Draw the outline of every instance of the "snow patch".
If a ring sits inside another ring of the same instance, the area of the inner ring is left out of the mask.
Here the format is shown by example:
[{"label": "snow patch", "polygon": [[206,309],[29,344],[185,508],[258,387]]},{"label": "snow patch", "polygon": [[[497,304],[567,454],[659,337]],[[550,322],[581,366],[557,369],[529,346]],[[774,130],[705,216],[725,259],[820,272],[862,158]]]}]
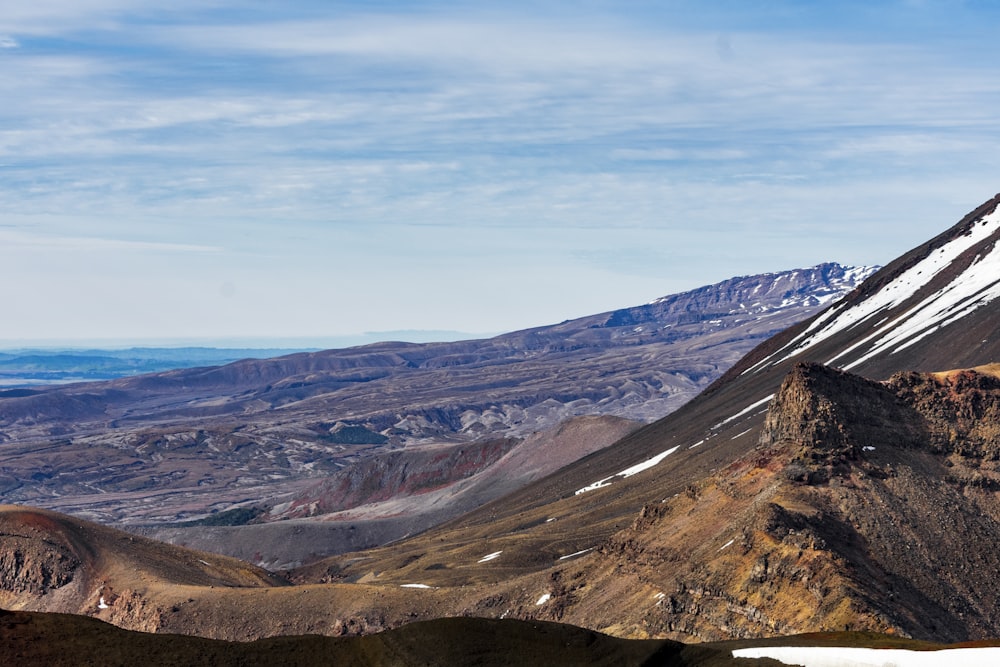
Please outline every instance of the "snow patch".
[{"label": "snow patch", "polygon": [[536,602],[536,606],[540,606],[548,602],[551,598],[551,594],[547,593],[541,596]]},{"label": "snow patch", "polygon": [[732,545],[734,543],[735,539],[731,539],[717,551],[721,551]]},{"label": "snow patch", "polygon": [[665,458],[679,448],[679,446],[675,446],[647,460],[625,469],[616,474],[597,481],[576,491],[575,496],[589,491],[610,486],[611,481],[618,477],[627,478],[657,465]]},{"label": "snow patch", "polygon": [[[891,348],[891,355],[914,344],[938,330],[958,320],[984,305],[1000,297],[1000,250],[995,248],[984,257],[980,256],[955,280],[902,315],[879,329],[864,341],[876,340],[865,355],[843,368],[850,369]],[[846,352],[834,358],[841,358]]]},{"label": "snow patch", "polygon": [[813,667],[948,667],[955,665],[966,667],[984,667],[1000,664],[1000,647],[989,647],[917,651],[901,649],[876,649],[849,647],[793,647],[767,646],[732,650],[733,658],[771,658],[785,664]]},{"label": "snow patch", "polygon": [[98,609],[103,610],[108,609],[110,608],[108,604],[106,603],[105,599],[102,595],[99,600]]},{"label": "snow patch", "polygon": [[585,554],[593,550],[594,546],[590,548],[586,549],[573,553],[559,557],[558,561],[564,560]]},{"label": "snow patch", "polygon": [[431,589],[434,587],[424,584],[415,583],[417,584],[403,584],[399,586],[405,588],[427,589]]},{"label": "snow patch", "polygon": [[483,563],[488,562],[497,558],[502,554],[502,550],[487,555],[481,558],[477,563]]},{"label": "snow patch", "polygon": [[734,415],[711,427],[712,431],[718,430],[727,424],[747,415],[756,409],[770,402],[774,395],[773,393],[752,404]]}]

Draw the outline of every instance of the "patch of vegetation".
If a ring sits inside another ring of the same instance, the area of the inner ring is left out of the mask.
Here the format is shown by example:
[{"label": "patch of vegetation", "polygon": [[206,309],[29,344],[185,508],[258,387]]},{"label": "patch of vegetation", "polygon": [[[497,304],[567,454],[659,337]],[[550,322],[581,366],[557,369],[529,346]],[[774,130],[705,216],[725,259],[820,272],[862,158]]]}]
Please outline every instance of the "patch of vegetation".
[{"label": "patch of vegetation", "polygon": [[379,433],[373,432],[362,426],[345,426],[335,431],[325,434],[321,436],[323,440],[329,443],[334,444],[367,445],[379,445],[387,443],[389,438]]},{"label": "patch of vegetation", "polygon": [[176,526],[181,527],[212,526],[241,526],[249,524],[266,511],[263,507],[241,507],[214,513],[207,517],[201,519],[177,523]]}]

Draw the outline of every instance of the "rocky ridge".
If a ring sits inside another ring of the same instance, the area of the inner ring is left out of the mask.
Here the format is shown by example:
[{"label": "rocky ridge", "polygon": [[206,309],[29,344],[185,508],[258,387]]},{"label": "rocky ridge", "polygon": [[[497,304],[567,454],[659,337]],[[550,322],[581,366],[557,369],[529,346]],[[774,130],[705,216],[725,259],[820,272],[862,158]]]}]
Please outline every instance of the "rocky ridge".
[{"label": "rocky ridge", "polygon": [[770,404],[758,445],[745,455],[676,494],[643,506],[630,524],[573,561],[557,562],[547,571],[548,583],[525,577],[550,595],[542,606],[512,586],[500,606],[510,605],[512,616],[558,620],[630,637],[668,637],[702,641],[782,635],[807,631],[868,631],[947,641],[981,639],[1000,635],[1000,597],[982,585],[1000,566],[995,546],[1000,538],[999,472],[994,457],[1000,402],[1000,379],[970,369],[941,378],[930,374],[900,373],[887,382],[875,382],[821,365],[795,366]]},{"label": "rocky ridge", "polygon": [[[780,635],[808,631],[870,631],[941,641],[964,641],[998,635],[1000,599],[981,584],[1000,565],[1000,556],[993,547],[1000,539],[1000,471],[996,469],[995,437],[979,425],[1000,410],[1000,378],[972,369],[943,375],[902,373],[880,383],[816,364],[800,364],[788,375],[769,405],[756,446],[714,473],[643,505],[627,524],[586,549],[547,559],[469,535],[463,549],[409,552],[393,548],[395,565],[380,556],[343,559],[322,578],[331,589],[291,587],[264,593],[223,588],[210,596],[190,588],[121,582],[120,575],[103,570],[103,593],[127,613],[100,610],[91,598],[81,599],[79,611],[95,614],[129,628],[203,634],[198,624],[206,613],[221,620],[225,609],[239,608],[241,632],[210,630],[209,635],[243,640],[269,634],[274,611],[296,599],[297,613],[281,612],[286,631],[361,634],[398,626],[410,617],[470,615],[560,621],[623,637],[663,637],[703,641]],[[23,519],[18,530],[6,530],[37,546],[29,563],[19,551],[3,565],[6,604],[30,609],[66,598],[86,551],[27,530]],[[317,575],[315,566],[293,575],[304,582]],[[499,519],[496,530],[524,531]],[[538,520],[523,512],[518,519],[525,527]],[[557,540],[563,517],[548,529]],[[136,563],[135,546],[122,550]],[[78,530],[93,534],[98,528],[82,526]],[[179,563],[192,560],[177,550]],[[202,599],[183,605],[184,596]]]}]

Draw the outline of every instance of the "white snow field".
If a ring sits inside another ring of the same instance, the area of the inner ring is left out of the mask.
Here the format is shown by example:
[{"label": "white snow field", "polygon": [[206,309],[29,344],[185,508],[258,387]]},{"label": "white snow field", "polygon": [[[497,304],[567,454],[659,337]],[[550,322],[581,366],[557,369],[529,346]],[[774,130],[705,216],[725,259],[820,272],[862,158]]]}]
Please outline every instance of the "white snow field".
[{"label": "white snow field", "polygon": [[967,648],[920,651],[897,649],[878,649],[847,647],[758,647],[732,650],[733,658],[772,658],[785,664],[811,667],[992,667],[1000,664],[1000,647]]}]

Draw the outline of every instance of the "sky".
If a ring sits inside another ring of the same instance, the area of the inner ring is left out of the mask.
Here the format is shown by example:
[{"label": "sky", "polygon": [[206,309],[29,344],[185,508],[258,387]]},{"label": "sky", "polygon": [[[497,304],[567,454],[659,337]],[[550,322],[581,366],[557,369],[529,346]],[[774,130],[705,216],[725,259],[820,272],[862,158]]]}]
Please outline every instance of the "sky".
[{"label": "sky", "polygon": [[725,0],[469,2],[136,0],[6,0],[0,20],[0,345],[188,342],[334,345],[366,332],[455,337],[515,330],[633,305],[735,276],[798,268],[831,260],[850,265],[883,264],[947,228],[1000,189],[1000,3],[971,0],[856,2]]}]

